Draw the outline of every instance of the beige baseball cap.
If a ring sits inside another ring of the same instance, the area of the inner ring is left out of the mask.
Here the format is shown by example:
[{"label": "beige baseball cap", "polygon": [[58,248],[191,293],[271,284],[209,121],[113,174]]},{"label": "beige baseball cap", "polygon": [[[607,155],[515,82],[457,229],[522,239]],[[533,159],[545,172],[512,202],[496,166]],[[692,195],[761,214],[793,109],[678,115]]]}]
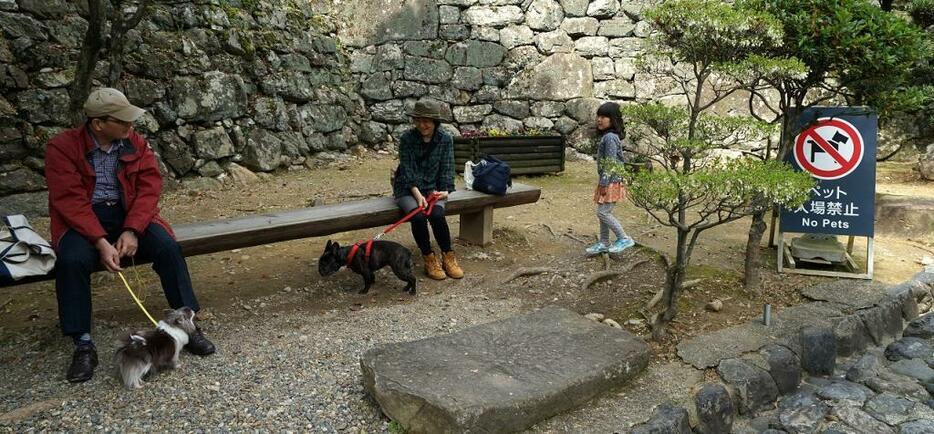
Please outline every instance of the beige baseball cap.
[{"label": "beige baseball cap", "polygon": [[145,113],[145,110],[131,104],[123,93],[113,88],[101,88],[91,92],[84,106],[85,115],[89,118],[94,118],[108,116],[127,122],[132,122],[136,120]]}]

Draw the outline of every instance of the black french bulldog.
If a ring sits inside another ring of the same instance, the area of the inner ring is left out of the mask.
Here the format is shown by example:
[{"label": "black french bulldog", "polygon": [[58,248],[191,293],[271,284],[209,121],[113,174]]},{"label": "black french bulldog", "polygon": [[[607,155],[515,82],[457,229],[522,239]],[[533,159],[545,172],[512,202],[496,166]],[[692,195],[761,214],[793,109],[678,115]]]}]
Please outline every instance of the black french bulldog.
[{"label": "black french bulldog", "polygon": [[[375,279],[375,271],[389,265],[396,276],[408,284],[403,290],[416,295],[416,279],[413,272],[413,262],[411,252],[405,247],[395,242],[377,240],[373,242],[369,261],[365,260],[366,243],[361,243],[348,268],[363,277],[365,287],[358,293],[366,294]],[[334,273],[347,264],[347,257],[352,248],[351,246],[342,247],[336,242],[329,240],[319,261],[319,275],[328,276]]]}]

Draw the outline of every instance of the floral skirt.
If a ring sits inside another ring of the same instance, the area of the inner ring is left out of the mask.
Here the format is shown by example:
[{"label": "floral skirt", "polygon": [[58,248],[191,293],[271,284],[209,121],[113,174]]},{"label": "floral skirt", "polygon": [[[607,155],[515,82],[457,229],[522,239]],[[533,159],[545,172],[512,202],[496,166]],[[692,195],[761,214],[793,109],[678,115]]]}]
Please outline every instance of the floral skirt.
[{"label": "floral skirt", "polygon": [[621,183],[611,183],[607,186],[604,194],[600,195],[600,188],[599,184],[595,189],[594,194],[594,202],[599,204],[608,203],[613,203],[625,200],[626,198],[626,187]]}]

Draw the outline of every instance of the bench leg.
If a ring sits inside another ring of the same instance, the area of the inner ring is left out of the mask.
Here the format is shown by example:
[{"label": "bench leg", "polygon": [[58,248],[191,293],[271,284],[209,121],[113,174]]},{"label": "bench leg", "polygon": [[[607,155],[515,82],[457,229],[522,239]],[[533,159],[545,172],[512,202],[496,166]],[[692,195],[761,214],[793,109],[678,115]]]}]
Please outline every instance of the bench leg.
[{"label": "bench leg", "polygon": [[477,212],[460,214],[460,231],[459,238],[473,244],[484,246],[489,244],[492,240],[493,206],[488,206]]}]

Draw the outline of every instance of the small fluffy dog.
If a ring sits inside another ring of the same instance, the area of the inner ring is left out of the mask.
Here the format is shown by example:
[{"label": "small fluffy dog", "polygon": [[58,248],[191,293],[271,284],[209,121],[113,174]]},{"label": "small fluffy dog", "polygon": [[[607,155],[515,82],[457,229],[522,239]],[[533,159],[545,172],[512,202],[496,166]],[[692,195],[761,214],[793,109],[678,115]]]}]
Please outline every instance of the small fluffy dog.
[{"label": "small fluffy dog", "polygon": [[155,373],[176,368],[180,351],[189,342],[189,335],[196,330],[193,320],[195,312],[187,306],[179,309],[168,311],[165,318],[159,322],[156,330],[140,331],[130,334],[122,340],[122,345],[117,351],[117,364],[119,376],[126,387],[132,389],[143,388],[142,378],[149,373]]},{"label": "small fluffy dog", "polygon": [[319,275],[328,276],[336,272],[342,267],[346,265],[353,271],[363,277],[365,287],[358,293],[366,294],[375,279],[375,271],[389,265],[396,276],[408,284],[402,289],[413,295],[416,294],[416,279],[413,272],[413,262],[411,252],[405,247],[395,242],[378,240],[373,241],[370,255],[368,262],[365,253],[365,243],[361,244],[348,266],[347,258],[351,250],[352,246],[342,247],[336,242],[329,240],[319,261]]}]

